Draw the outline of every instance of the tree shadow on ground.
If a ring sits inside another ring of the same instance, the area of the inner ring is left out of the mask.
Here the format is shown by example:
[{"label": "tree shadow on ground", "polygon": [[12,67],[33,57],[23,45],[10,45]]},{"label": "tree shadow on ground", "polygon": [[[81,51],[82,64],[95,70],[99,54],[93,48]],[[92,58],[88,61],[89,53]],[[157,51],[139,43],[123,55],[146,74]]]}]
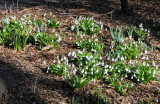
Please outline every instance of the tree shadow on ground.
[{"label": "tree shadow on ground", "polygon": [[[2,99],[0,103],[3,104],[46,104],[50,103],[55,104],[63,103],[66,102],[63,98],[70,98],[73,96],[79,96],[84,99],[84,102],[87,98],[91,103],[94,103],[92,99],[96,97],[92,95],[91,94],[89,98],[84,95],[80,94],[75,91],[64,81],[57,77],[53,77],[50,75],[43,73],[41,73],[46,75],[40,75],[33,73],[25,71],[24,71],[20,68],[15,67],[15,65],[13,64],[8,63],[1,60],[0,61],[1,68],[0,71],[0,77],[3,81],[5,86],[6,86],[7,91],[4,93],[3,91],[3,94]],[[102,104],[104,104],[102,99],[100,99],[98,100],[102,102]],[[69,99],[67,102],[68,103],[69,103]],[[0,83],[1,85],[1,81]]]}]

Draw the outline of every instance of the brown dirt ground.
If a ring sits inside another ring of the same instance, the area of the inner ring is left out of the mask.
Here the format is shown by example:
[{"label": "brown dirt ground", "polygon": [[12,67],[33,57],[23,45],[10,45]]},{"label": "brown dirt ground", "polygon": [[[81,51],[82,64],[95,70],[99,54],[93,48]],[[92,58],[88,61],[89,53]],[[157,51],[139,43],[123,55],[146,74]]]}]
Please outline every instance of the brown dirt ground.
[{"label": "brown dirt ground", "polygon": [[[141,23],[143,23],[145,28],[149,28],[152,27],[152,19],[160,19],[160,1],[156,0],[129,0],[130,7],[133,9],[133,12],[127,15],[121,14],[120,11],[120,4],[119,0],[95,0],[91,1],[85,0],[82,2],[77,2],[71,1],[60,3],[53,3],[48,6],[37,6],[28,8],[18,11],[3,11],[0,15],[0,17],[15,15],[18,17],[22,16],[23,14],[27,14],[33,16],[36,14],[38,18],[43,18],[43,14],[45,13],[49,14],[51,11],[57,18],[57,19],[63,23],[63,25],[56,29],[56,33],[62,31],[66,33],[61,37],[63,37],[59,47],[49,52],[47,46],[41,50],[38,50],[35,46],[31,45],[27,45],[27,48],[25,52],[21,51],[17,52],[11,48],[0,46],[0,64],[6,67],[4,71],[9,72],[13,74],[15,78],[16,86],[9,87],[8,92],[3,94],[2,104],[65,104],[69,103],[69,99],[75,95],[82,97],[92,96],[96,85],[96,88],[102,88],[101,93],[105,94],[109,98],[112,103],[117,104],[140,104],[143,98],[146,104],[148,99],[153,103],[157,103],[157,98],[160,102],[160,95],[157,94],[157,90],[160,89],[160,81],[151,81],[146,84],[139,84],[133,83],[137,87],[125,96],[123,96],[116,92],[113,88],[109,86],[103,81],[98,81],[95,83],[91,83],[80,90],[73,91],[61,77],[54,76],[45,73],[46,67],[43,63],[44,59],[47,63],[51,63],[57,55],[66,54],[71,51],[74,50],[73,46],[73,42],[74,38],[70,40],[71,35],[73,34],[70,29],[73,20],[77,17],[81,15],[86,16],[93,16],[96,20],[100,21],[101,20],[106,28],[110,26],[115,27],[118,25],[124,27],[132,25],[138,26]],[[151,29],[151,37],[147,37],[151,39],[151,44],[157,48],[156,53],[150,53],[148,56],[155,59],[158,65],[160,61],[160,39],[155,36],[155,31]],[[107,33],[104,32],[103,35],[106,47],[109,47],[111,36]],[[114,10],[112,18],[110,14],[106,14],[111,11]],[[89,91],[90,93],[88,96],[85,91]],[[52,30],[48,30],[49,33]],[[157,77],[160,79],[160,77],[158,75]]]}]

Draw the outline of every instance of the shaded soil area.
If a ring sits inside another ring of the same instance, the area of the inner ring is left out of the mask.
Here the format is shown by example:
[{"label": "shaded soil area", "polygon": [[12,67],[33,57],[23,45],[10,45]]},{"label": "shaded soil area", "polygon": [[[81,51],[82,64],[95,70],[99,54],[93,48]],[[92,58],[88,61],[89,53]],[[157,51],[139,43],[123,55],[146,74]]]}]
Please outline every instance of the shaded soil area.
[{"label": "shaded soil area", "polygon": [[[17,11],[13,10],[5,10],[1,12],[0,17],[11,16],[16,15],[14,16],[20,17],[24,14],[31,15],[32,18],[35,14],[38,17],[43,19],[44,12],[45,14],[46,12],[48,16],[51,11],[56,17],[60,21],[64,24],[54,30],[58,33],[63,32],[65,33],[60,35],[62,35],[62,40],[59,47],[53,50],[49,50],[47,46],[40,50],[36,47],[30,44],[27,47],[25,52],[21,51],[17,52],[11,48],[3,46],[0,46],[0,79],[2,79],[7,89],[6,93],[4,92],[2,96],[1,103],[4,104],[68,104],[70,99],[74,96],[80,96],[80,98],[92,97],[93,92],[95,91],[95,87],[101,89],[102,87],[101,93],[106,95],[110,99],[110,103],[119,104],[140,104],[143,98],[144,103],[150,101],[153,103],[160,103],[160,96],[157,92],[160,87],[160,75],[157,76],[158,81],[151,81],[146,84],[141,84],[133,83],[137,87],[125,96],[123,96],[116,92],[114,88],[110,86],[104,81],[98,81],[95,83],[91,83],[84,87],[80,90],[73,91],[71,87],[60,77],[50,75],[46,73],[47,66],[43,65],[43,61],[45,61],[49,64],[59,55],[65,55],[74,50],[73,43],[76,37],[70,38],[74,34],[71,30],[72,21],[76,19],[76,17],[82,16],[93,17],[98,21],[102,21],[105,28],[111,27],[115,27],[118,25],[124,27],[133,25],[137,26],[141,23],[143,23],[145,28],[151,28],[151,36],[147,37],[151,39],[151,44],[157,48],[156,53],[150,53],[149,57],[153,58],[157,64],[160,64],[160,38],[156,36],[156,31],[152,30],[153,19],[160,19],[160,1],[156,0],[129,0],[129,4],[133,11],[133,12],[127,15],[121,14],[120,9],[120,0],[81,0],[83,1],[69,0],[71,1],[66,0],[62,2],[50,3],[49,2],[48,6],[43,4],[46,3],[42,0],[34,0],[38,3],[32,3],[33,0],[26,0],[22,1],[20,0],[19,4],[22,10]],[[110,33],[103,33],[103,41],[105,44],[107,50],[110,46],[111,38]],[[89,94],[85,93],[89,90]],[[52,32],[49,29],[48,32]],[[108,13],[114,11],[113,13]]]}]

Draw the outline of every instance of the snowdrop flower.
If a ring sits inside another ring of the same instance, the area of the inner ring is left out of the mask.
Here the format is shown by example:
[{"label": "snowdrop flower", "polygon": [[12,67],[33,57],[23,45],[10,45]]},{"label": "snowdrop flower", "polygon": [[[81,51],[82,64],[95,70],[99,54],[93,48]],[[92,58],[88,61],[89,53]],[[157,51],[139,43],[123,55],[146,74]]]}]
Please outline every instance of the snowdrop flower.
[{"label": "snowdrop flower", "polygon": [[121,57],[121,60],[124,60],[124,57]]},{"label": "snowdrop flower", "polygon": [[50,12],[50,16],[52,16],[52,12]]},{"label": "snowdrop flower", "polygon": [[100,60],[102,60],[102,57],[100,55]]},{"label": "snowdrop flower", "polygon": [[71,26],[71,30],[73,31],[75,27],[76,26]]},{"label": "snowdrop flower", "polygon": [[48,74],[49,72],[49,68],[48,66],[46,73]]},{"label": "snowdrop flower", "polygon": [[145,60],[145,57],[142,57],[142,60]]},{"label": "snowdrop flower", "polygon": [[153,77],[155,77],[154,73],[152,76]]},{"label": "snowdrop flower", "polygon": [[59,43],[62,39],[60,36],[57,41]]},{"label": "snowdrop flower", "polygon": [[26,15],[24,13],[23,17],[26,18]]},{"label": "snowdrop flower", "polygon": [[146,59],[147,60],[149,60],[148,55]]},{"label": "snowdrop flower", "polygon": [[158,70],[158,66],[156,66],[156,70]]},{"label": "snowdrop flower", "polygon": [[105,65],[105,68],[108,68],[108,65]]},{"label": "snowdrop flower", "polygon": [[95,41],[98,41],[98,39],[95,39]]},{"label": "snowdrop flower", "polygon": [[140,81],[138,77],[137,81],[139,82]]},{"label": "snowdrop flower", "polygon": [[156,73],[155,69],[153,72],[154,76]]},{"label": "snowdrop flower", "polygon": [[133,79],[133,76],[131,76],[131,79]]},{"label": "snowdrop flower", "polygon": [[75,83],[74,82],[73,87],[75,87]]},{"label": "snowdrop flower", "polygon": [[120,70],[117,71],[120,73]]},{"label": "snowdrop flower", "polygon": [[128,72],[130,70],[127,68],[124,69]]},{"label": "snowdrop flower", "polygon": [[101,65],[104,66],[104,62],[102,62]]},{"label": "snowdrop flower", "polygon": [[127,78],[128,77],[126,73],[125,78]]},{"label": "snowdrop flower", "polygon": [[134,85],[132,82],[131,86],[133,87]]},{"label": "snowdrop flower", "polygon": [[155,66],[156,66],[155,62],[153,60],[152,65]]},{"label": "snowdrop flower", "polygon": [[25,18],[21,18],[21,21],[25,20],[23,19]]},{"label": "snowdrop flower", "polygon": [[84,73],[84,70],[82,70],[81,73]]},{"label": "snowdrop flower", "polygon": [[46,61],[43,61],[43,64],[47,66]]},{"label": "snowdrop flower", "polygon": [[73,56],[77,55],[76,54],[74,50],[71,54]]},{"label": "snowdrop flower", "polygon": [[121,76],[121,81],[123,81],[123,78]]},{"label": "snowdrop flower", "polygon": [[46,15],[46,13],[44,13],[44,18]]},{"label": "snowdrop flower", "polygon": [[69,52],[68,56],[72,56],[70,55],[73,53]]},{"label": "snowdrop flower", "polygon": [[147,54],[147,50],[145,50],[145,54]]},{"label": "snowdrop flower", "polygon": [[57,67],[60,68],[59,64],[58,63]]}]

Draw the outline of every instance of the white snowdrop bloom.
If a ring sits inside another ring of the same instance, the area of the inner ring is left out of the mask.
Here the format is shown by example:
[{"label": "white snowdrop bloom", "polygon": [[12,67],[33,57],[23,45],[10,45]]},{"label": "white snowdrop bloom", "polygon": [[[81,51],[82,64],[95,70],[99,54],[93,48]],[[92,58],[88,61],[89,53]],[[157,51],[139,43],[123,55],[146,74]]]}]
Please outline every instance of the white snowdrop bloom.
[{"label": "white snowdrop bloom", "polygon": [[104,66],[104,62],[102,62],[101,65]]},{"label": "white snowdrop bloom", "polygon": [[72,56],[70,55],[73,53],[69,52],[68,56]]},{"label": "white snowdrop bloom", "polygon": [[95,72],[98,73],[100,71],[98,70]]},{"label": "white snowdrop bloom", "polygon": [[125,78],[127,78],[128,77],[126,73]]},{"label": "white snowdrop bloom", "polygon": [[127,68],[124,69],[128,72],[130,70]]},{"label": "white snowdrop bloom", "polygon": [[58,58],[58,64],[61,64],[60,60]]},{"label": "white snowdrop bloom", "polygon": [[83,54],[82,51],[78,50],[77,52],[80,54]]},{"label": "white snowdrop bloom", "polygon": [[147,55],[146,60],[149,60],[148,56]]},{"label": "white snowdrop bloom", "polygon": [[80,63],[80,66],[82,66],[82,63]]},{"label": "white snowdrop bloom", "polygon": [[45,60],[44,62],[43,60],[43,64],[46,65],[47,65]]},{"label": "white snowdrop bloom", "polygon": [[156,102],[158,103],[159,101],[157,98]]},{"label": "white snowdrop bloom", "polygon": [[145,60],[146,58],[147,57],[142,57],[142,60]]},{"label": "white snowdrop bloom", "polygon": [[136,62],[137,63],[138,63],[137,59]]},{"label": "white snowdrop bloom", "polygon": [[120,70],[117,71],[120,73]]},{"label": "white snowdrop bloom", "polygon": [[142,56],[143,55],[142,51],[140,55]]},{"label": "white snowdrop bloom", "polygon": [[147,51],[147,50],[145,50],[145,54],[149,53]]},{"label": "white snowdrop bloom", "polygon": [[132,87],[135,85],[132,83],[131,86]]},{"label": "white snowdrop bloom", "polygon": [[149,66],[148,62],[147,65],[148,66]]},{"label": "white snowdrop bloom", "polygon": [[135,44],[135,41],[132,43]]},{"label": "white snowdrop bloom", "polygon": [[85,75],[87,75],[87,71],[85,71]]},{"label": "white snowdrop bloom", "polygon": [[130,59],[129,63],[132,64],[132,61]]},{"label": "white snowdrop bloom", "polygon": [[75,87],[75,83],[74,82],[73,87]]},{"label": "white snowdrop bloom", "polygon": [[108,74],[108,72],[109,71],[105,70],[104,74]]},{"label": "white snowdrop bloom", "polygon": [[60,36],[57,41],[59,43],[62,39]]},{"label": "white snowdrop bloom", "polygon": [[155,69],[153,72],[154,76],[156,73]]},{"label": "white snowdrop bloom", "polygon": [[124,60],[124,57],[121,57],[121,60]]},{"label": "white snowdrop bloom", "polygon": [[46,16],[46,13],[44,13],[44,16]]},{"label": "white snowdrop bloom", "polygon": [[101,55],[99,59],[102,60],[102,59]]},{"label": "white snowdrop bloom", "polygon": [[142,82],[144,80],[143,76],[142,78]]},{"label": "white snowdrop bloom", "polygon": [[95,41],[98,41],[98,39],[95,39]]},{"label": "white snowdrop bloom", "polygon": [[108,57],[107,60],[110,60],[110,57]]},{"label": "white snowdrop bloom", "polygon": [[154,73],[152,76],[153,77],[155,77]]},{"label": "white snowdrop bloom", "polygon": [[21,18],[21,21],[24,21],[24,18]]},{"label": "white snowdrop bloom", "polygon": [[67,65],[70,67],[71,67],[71,64]]},{"label": "white snowdrop bloom", "polygon": [[74,58],[77,58],[76,54],[75,53]]},{"label": "white snowdrop bloom", "polygon": [[57,67],[60,68],[59,64],[57,64]]},{"label": "white snowdrop bloom", "polygon": [[86,62],[86,66],[88,64],[87,60]]},{"label": "white snowdrop bloom", "polygon": [[131,79],[133,79],[133,76],[131,76]]},{"label": "white snowdrop bloom", "polygon": [[91,73],[93,76],[93,71]]},{"label": "white snowdrop bloom", "polygon": [[152,65],[155,66],[156,66],[155,62],[153,60]]},{"label": "white snowdrop bloom", "polygon": [[112,58],[112,61],[114,61],[114,58]]},{"label": "white snowdrop bloom", "polygon": [[91,68],[91,72],[92,71],[95,69]]},{"label": "white snowdrop bloom", "polygon": [[73,75],[77,74],[76,73],[76,71],[73,71]]},{"label": "white snowdrop bloom", "polygon": [[121,77],[121,81],[123,81],[123,77]]},{"label": "white snowdrop bloom", "polygon": [[112,67],[113,66],[109,66],[110,70]]},{"label": "white snowdrop bloom", "polygon": [[158,66],[156,66],[156,70],[158,70]]},{"label": "white snowdrop bloom", "polygon": [[147,36],[149,37],[150,36],[149,32]]},{"label": "white snowdrop bloom", "polygon": [[139,82],[140,81],[138,77],[137,81]]},{"label": "white snowdrop bloom", "polygon": [[76,54],[74,50],[71,54],[71,56],[75,56]]},{"label": "white snowdrop bloom", "polygon": [[84,73],[84,70],[82,70],[81,73]]},{"label": "white snowdrop bloom", "polygon": [[105,65],[105,68],[108,68],[108,65]]}]

